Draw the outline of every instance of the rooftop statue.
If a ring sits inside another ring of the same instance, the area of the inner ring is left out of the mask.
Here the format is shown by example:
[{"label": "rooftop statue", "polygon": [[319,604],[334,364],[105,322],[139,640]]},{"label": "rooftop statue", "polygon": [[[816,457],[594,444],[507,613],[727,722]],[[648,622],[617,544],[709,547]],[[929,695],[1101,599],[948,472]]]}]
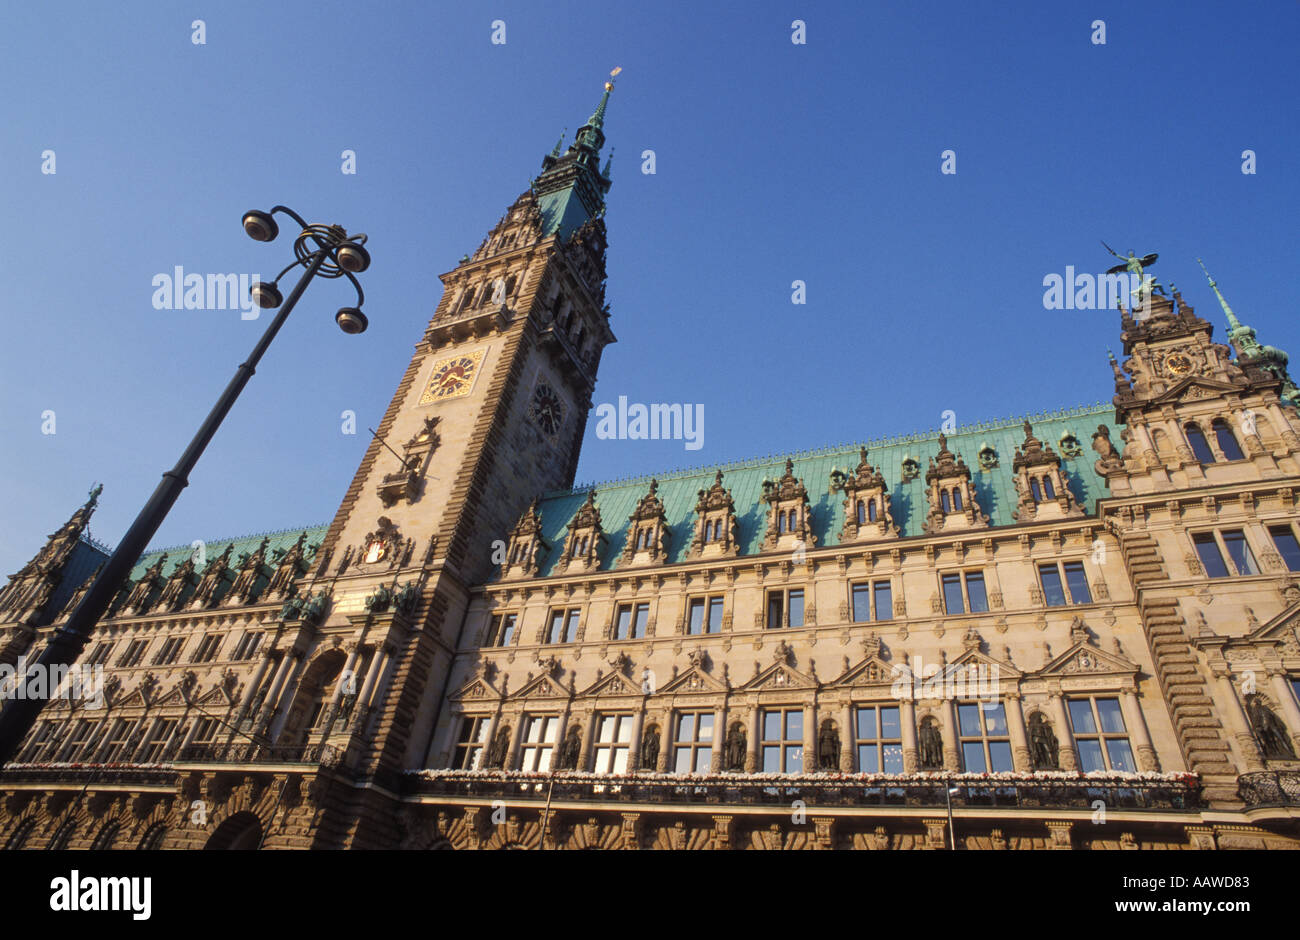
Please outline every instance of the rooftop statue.
[{"label": "rooftop statue", "polygon": [[1153,252],[1138,258],[1131,249],[1126,257],[1120,255],[1102,240],[1103,247],[1122,263],[1107,269],[1106,274],[1115,274],[1126,270],[1137,277],[1139,287],[1133,292],[1137,297],[1138,305],[1154,291],[1165,296],[1165,288],[1145,273],[1145,269],[1155,265],[1159,254]]}]

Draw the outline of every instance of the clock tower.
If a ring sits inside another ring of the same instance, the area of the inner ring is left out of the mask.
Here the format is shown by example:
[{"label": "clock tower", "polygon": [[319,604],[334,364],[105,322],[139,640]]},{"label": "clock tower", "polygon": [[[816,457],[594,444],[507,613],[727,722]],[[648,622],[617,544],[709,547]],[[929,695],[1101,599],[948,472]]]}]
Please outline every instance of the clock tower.
[{"label": "clock tower", "polygon": [[[493,550],[537,494],[572,486],[602,351],[614,339],[605,297],[605,196],[610,187],[609,164],[599,165],[611,79],[594,111],[565,151],[558,142],[528,190],[519,195],[473,253],[441,277],[445,289],[377,430],[380,439],[371,441],[321,546],[310,592],[327,591],[332,603],[326,627],[365,629],[368,648],[379,641],[392,651],[391,679],[375,698],[375,709],[383,711],[368,740],[353,739],[348,747],[365,751],[358,763],[379,772],[417,766],[444,691],[446,668],[456,644],[470,588],[485,581],[501,560]],[[376,640],[375,629],[396,615],[404,624]],[[388,598],[402,598],[401,612]]]}]

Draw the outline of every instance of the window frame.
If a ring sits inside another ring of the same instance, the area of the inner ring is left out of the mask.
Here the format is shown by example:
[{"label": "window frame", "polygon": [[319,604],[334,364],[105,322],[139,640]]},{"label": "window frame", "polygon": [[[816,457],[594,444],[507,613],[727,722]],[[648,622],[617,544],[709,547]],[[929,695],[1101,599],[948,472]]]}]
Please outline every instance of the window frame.
[{"label": "window frame", "polygon": [[[673,717],[672,762],[670,772],[677,774],[711,773],[716,729],[716,713],[711,709],[685,709],[676,712]],[[691,719],[692,723],[691,738],[682,738],[683,719]],[[679,770],[684,752],[689,758],[689,770]],[[702,728],[706,720],[708,724],[707,738],[703,736]],[[697,769],[703,760],[706,767],[702,770]]]},{"label": "window frame", "polygon": [[[1098,752],[1102,757],[1104,766],[1093,770],[1117,771],[1111,758],[1109,741],[1122,740],[1126,749],[1130,767],[1120,768],[1119,772],[1136,772],[1138,768],[1135,752],[1119,695],[1114,693],[1096,693],[1090,694],[1067,696],[1065,705],[1070,731],[1079,760],[1080,770],[1086,773],[1084,749],[1080,746],[1082,742],[1097,741]],[[1124,729],[1122,733],[1104,731],[1098,700],[1112,701]],[[1079,731],[1076,727],[1076,715],[1073,704],[1087,702],[1094,727],[1092,731]]]},{"label": "window frame", "polygon": [[[804,753],[805,715],[803,706],[782,706],[760,707],[758,769],[762,773],[776,773],[784,775],[800,775],[805,772],[806,758]],[[768,738],[768,717],[780,714],[780,738]],[[776,750],[780,769],[768,770],[768,755],[770,750]],[[799,729],[797,738],[791,736],[789,718],[793,715],[798,715]],[[797,769],[790,769],[793,761],[798,763]]]},{"label": "window frame", "polygon": [[[899,774],[904,772],[902,721],[902,709],[897,703],[881,702],[853,703],[853,741],[855,766],[860,773]],[[886,710],[894,712],[897,737],[885,735],[885,723],[884,714]],[[863,714],[866,710],[872,712],[873,737],[865,737],[862,733]],[[876,770],[866,769],[863,759],[864,749],[875,748]],[[896,766],[897,770],[887,769],[892,765]]]},{"label": "window frame", "polygon": [[[987,773],[1014,772],[1015,766],[1006,706],[1001,699],[991,700],[972,699],[955,701],[957,746],[963,771],[967,773]],[[963,708],[975,708],[979,727],[979,733],[968,733],[963,717]],[[982,767],[972,768],[968,759],[968,745],[978,745],[983,763]],[[996,708],[1001,716],[1002,731],[990,731],[988,714]],[[994,745],[998,745],[998,756],[1005,754],[1005,771],[994,767]]]}]

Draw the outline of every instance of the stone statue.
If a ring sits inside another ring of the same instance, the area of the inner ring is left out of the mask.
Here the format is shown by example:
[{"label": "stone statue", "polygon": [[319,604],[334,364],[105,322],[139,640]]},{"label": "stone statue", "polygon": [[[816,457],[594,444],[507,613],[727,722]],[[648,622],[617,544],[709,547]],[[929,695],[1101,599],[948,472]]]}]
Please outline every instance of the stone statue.
[{"label": "stone statue", "polygon": [[1059,743],[1052,729],[1041,712],[1035,712],[1030,719],[1028,733],[1032,767],[1036,770],[1059,770]]},{"label": "stone statue", "polygon": [[125,609],[130,610],[142,609],[149,595],[157,583],[163,566],[168,557],[165,552],[143,575],[130,592],[125,604]]},{"label": "stone statue", "polygon": [[648,771],[656,771],[660,749],[659,731],[658,726],[653,724],[646,728],[642,735],[640,759],[640,769]]},{"label": "stone statue", "polygon": [[301,618],[309,623],[316,624],[320,621],[329,601],[329,597],[323,589],[315,594],[308,597],[303,603],[301,609]]},{"label": "stone statue", "polygon": [[1247,712],[1264,758],[1271,760],[1295,760],[1295,753],[1286,728],[1258,694],[1247,696]]},{"label": "stone statue", "polygon": [[407,581],[395,595],[393,601],[395,608],[400,612],[408,614],[413,611],[420,597],[420,589],[414,581]]},{"label": "stone statue", "polygon": [[927,717],[921,721],[918,733],[918,753],[920,769],[925,770],[939,770],[943,768],[943,743],[937,721],[932,717]]},{"label": "stone statue", "polygon": [[1117,466],[1121,461],[1120,455],[1111,441],[1109,428],[1104,424],[1098,426],[1097,430],[1092,436],[1092,447],[1099,455],[1098,466],[1106,468]]},{"label": "stone statue", "polygon": [[391,604],[394,596],[392,591],[385,585],[380,585],[373,594],[366,597],[365,602],[366,609],[373,613],[381,613],[387,610]]},{"label": "stone statue", "polygon": [[488,751],[486,767],[490,769],[498,769],[504,766],[508,752],[511,734],[510,726],[506,725],[499,728]]},{"label": "stone statue", "polygon": [[839,733],[832,719],[825,719],[821,725],[818,741],[818,765],[820,770],[838,771],[839,767],[841,745]]},{"label": "stone statue", "polygon": [[739,772],[744,772],[747,755],[747,737],[742,723],[737,721],[732,724],[728,732],[725,744],[725,770]]},{"label": "stone statue", "polygon": [[285,601],[280,612],[279,619],[284,621],[300,619],[300,612],[303,602],[303,598],[296,596],[296,588]]},{"label": "stone statue", "polygon": [[569,727],[565,739],[560,748],[558,756],[558,770],[577,770],[581,749],[581,728],[576,724]]}]

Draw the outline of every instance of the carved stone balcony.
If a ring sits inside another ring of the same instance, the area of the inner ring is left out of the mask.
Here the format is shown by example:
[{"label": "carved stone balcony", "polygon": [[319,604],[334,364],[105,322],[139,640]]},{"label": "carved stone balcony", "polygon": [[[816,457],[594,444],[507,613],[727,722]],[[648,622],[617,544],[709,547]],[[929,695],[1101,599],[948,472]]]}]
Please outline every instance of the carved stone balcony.
[{"label": "carved stone balcony", "polygon": [[419,487],[419,474],[414,470],[401,470],[393,473],[386,474],[377,488],[377,492],[384,506],[390,507],[399,500],[411,500],[417,495]]},{"label": "carved stone balcony", "polygon": [[1238,779],[1238,795],[1248,808],[1276,807],[1281,806],[1300,806],[1300,771],[1266,771],[1243,774]]},{"label": "carved stone balcony", "polygon": [[512,315],[506,303],[499,304],[485,304],[433,322],[426,335],[426,339],[436,348],[448,344],[483,337],[495,331],[504,330],[512,320]]}]

